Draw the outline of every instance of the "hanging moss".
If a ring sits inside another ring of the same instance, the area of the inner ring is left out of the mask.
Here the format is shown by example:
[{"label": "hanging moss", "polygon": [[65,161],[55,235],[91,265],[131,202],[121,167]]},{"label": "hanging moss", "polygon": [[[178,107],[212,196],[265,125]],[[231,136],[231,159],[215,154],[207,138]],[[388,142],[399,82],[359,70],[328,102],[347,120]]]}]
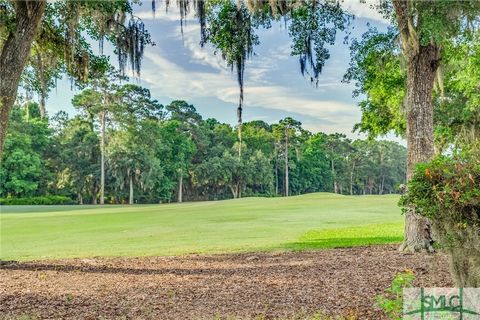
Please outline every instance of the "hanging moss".
[{"label": "hanging moss", "polygon": [[257,20],[254,16],[243,3],[236,3],[230,0],[224,0],[208,5],[207,9],[205,34],[201,44],[210,43],[220,52],[222,57],[236,74],[237,82],[239,86],[239,101],[237,109],[238,126],[239,154],[241,154],[242,128],[243,99],[244,85],[244,74],[246,61],[253,55],[253,47],[259,43],[258,37],[253,30],[261,25],[261,20]]},{"label": "hanging moss", "polygon": [[318,0],[304,1],[302,5],[293,7],[290,13],[290,18],[289,33],[292,40],[292,55],[297,55],[299,59],[300,70],[303,76],[309,76],[311,82],[318,86],[318,80],[324,65],[330,56],[328,47],[335,44],[337,34],[337,30],[344,31],[350,22],[351,16],[345,14],[337,1],[331,1],[319,2]]},{"label": "hanging moss", "polygon": [[151,41],[148,33],[146,32],[144,24],[140,19],[131,18],[126,27],[123,27],[120,33],[121,36],[117,36],[116,51],[118,58],[120,70],[124,75],[128,62],[131,69],[138,77],[140,75],[141,65],[145,47]]}]

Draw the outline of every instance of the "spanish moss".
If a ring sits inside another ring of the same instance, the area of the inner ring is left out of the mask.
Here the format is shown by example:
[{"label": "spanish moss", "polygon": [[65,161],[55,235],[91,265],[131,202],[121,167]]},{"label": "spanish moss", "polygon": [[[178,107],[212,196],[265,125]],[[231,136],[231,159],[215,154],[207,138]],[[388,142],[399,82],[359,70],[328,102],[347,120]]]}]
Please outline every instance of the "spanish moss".
[{"label": "spanish moss", "polygon": [[140,76],[141,65],[143,57],[145,46],[151,42],[149,35],[145,29],[144,23],[140,19],[131,18],[127,26],[123,27],[122,31],[117,38],[117,53],[120,69],[123,75],[126,69],[127,64],[129,64],[132,72],[138,76]]},{"label": "spanish moss", "polygon": [[190,3],[189,0],[177,0],[177,5],[179,9],[180,13],[180,18],[181,34],[183,39],[184,32],[183,27],[186,26],[187,19],[186,18],[189,12]]},{"label": "spanish moss", "polygon": [[206,16],[205,5],[203,0],[194,0],[194,4],[197,18],[198,18],[198,22],[200,26],[200,43],[202,47],[206,43],[207,39],[207,31]]},{"label": "spanish moss", "polygon": [[255,20],[255,16],[253,16],[242,2],[236,3],[230,0],[225,0],[215,5],[207,8],[208,13],[206,18],[207,22],[206,35],[205,40],[212,44],[221,54],[223,59],[236,75],[237,81],[239,88],[239,101],[237,109],[239,152],[239,156],[241,156],[242,142],[242,120],[244,92],[244,74],[246,62],[253,54],[253,47],[259,43],[258,36],[254,33],[254,29],[260,25]]},{"label": "spanish moss", "polygon": [[292,48],[292,54],[298,56],[300,69],[302,75],[308,77],[312,83],[318,86],[319,78],[326,61],[330,58],[330,53],[328,47],[334,45],[336,40],[337,30],[344,31],[352,17],[344,13],[338,2],[330,1],[326,1],[321,3],[317,0],[307,1],[301,6],[294,8],[291,12],[291,23],[289,27],[289,34],[293,41]]}]

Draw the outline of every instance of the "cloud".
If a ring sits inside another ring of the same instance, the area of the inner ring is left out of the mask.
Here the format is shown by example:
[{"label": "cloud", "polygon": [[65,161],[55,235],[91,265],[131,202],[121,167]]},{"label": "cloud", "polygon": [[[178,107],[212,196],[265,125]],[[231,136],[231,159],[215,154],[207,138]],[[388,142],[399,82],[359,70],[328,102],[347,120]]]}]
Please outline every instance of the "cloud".
[{"label": "cloud", "polygon": [[[150,20],[163,21],[175,21],[180,22],[180,10],[178,6],[174,4],[174,5],[170,4],[169,8],[165,8],[165,3],[163,2],[157,1],[156,10],[154,13],[151,8],[145,9],[141,5],[139,10],[135,10],[134,15],[139,18],[146,21]],[[187,24],[190,22],[194,22],[194,17],[191,13],[186,16]],[[143,3],[148,3],[147,1]]]},{"label": "cloud", "polygon": [[189,52],[190,62],[204,65],[212,67],[214,69],[221,71],[226,71],[227,67],[225,63],[217,53],[216,55],[210,45],[206,45],[205,47],[200,47],[200,25],[193,23],[184,26],[183,31],[183,38],[181,32],[180,27],[177,28],[177,39],[182,40],[184,48]]},{"label": "cloud", "polygon": [[[317,96],[311,97],[306,97],[300,92],[296,92],[286,87],[277,85],[260,85],[251,81],[245,88],[245,110],[256,107],[276,110],[283,114],[290,113],[301,115],[312,120],[304,123],[306,127],[315,131],[337,132],[335,131],[350,132],[352,125],[359,119],[359,113],[355,105],[336,101],[324,100]],[[226,103],[235,106],[238,102],[239,89],[233,76],[220,72],[192,72],[177,64],[164,58],[160,53],[147,52],[145,57],[153,63],[154,67],[146,69],[142,78],[148,83],[154,94],[169,97],[175,99],[195,100],[197,98],[214,98]],[[232,121],[235,116],[232,112]]]},{"label": "cloud", "polygon": [[179,15],[174,15],[170,13],[166,13],[166,12],[162,10],[156,10],[155,14],[154,12],[150,10],[148,11],[143,11],[135,12],[135,16],[145,21],[153,20],[162,21],[179,21]]},{"label": "cloud", "polygon": [[[353,101],[346,103],[337,101],[338,93],[345,97],[351,97],[350,88],[340,85],[339,72],[332,69],[330,73],[324,74],[317,89],[310,88],[307,81],[302,79],[298,72],[298,65],[296,59],[291,57],[291,44],[288,37],[279,37],[280,31],[268,30],[269,45],[264,44],[257,48],[257,54],[247,63],[245,78],[245,115],[249,120],[251,115],[265,113],[261,116],[268,122],[275,122],[288,115],[299,118],[307,129],[315,131],[350,133],[352,126],[360,119],[360,112]],[[172,12],[167,15],[174,18],[158,26],[156,21],[148,21],[152,26],[162,30],[168,25],[176,31],[167,34],[160,32],[152,33],[155,41],[161,45],[146,50],[144,67],[142,73],[142,80],[146,82],[154,95],[174,99],[183,99],[195,104],[199,101],[220,105],[224,104],[232,106],[231,113],[231,123],[235,123],[235,109],[238,102],[239,90],[235,75],[211,46],[201,47],[199,26],[195,23],[188,23],[183,29],[183,38],[178,24],[174,25],[173,19],[178,21],[178,14]],[[162,19],[158,13],[156,18]],[[300,85],[299,81],[306,82]]]},{"label": "cloud", "polygon": [[341,4],[344,9],[353,14],[357,17],[362,18],[373,20],[385,24],[390,23],[376,10],[374,6],[378,4],[378,0],[367,0],[363,1],[357,0],[345,0]]},{"label": "cloud", "polygon": [[142,79],[150,84],[151,88],[165,96],[169,96],[173,98],[182,98],[189,99],[197,97],[202,97],[215,96],[215,92],[220,89],[232,89],[236,87],[236,83],[224,75],[220,72],[205,72],[188,70],[172,61],[165,58],[156,50],[157,52],[146,51],[145,56],[153,65],[149,68],[145,68],[142,77]]}]

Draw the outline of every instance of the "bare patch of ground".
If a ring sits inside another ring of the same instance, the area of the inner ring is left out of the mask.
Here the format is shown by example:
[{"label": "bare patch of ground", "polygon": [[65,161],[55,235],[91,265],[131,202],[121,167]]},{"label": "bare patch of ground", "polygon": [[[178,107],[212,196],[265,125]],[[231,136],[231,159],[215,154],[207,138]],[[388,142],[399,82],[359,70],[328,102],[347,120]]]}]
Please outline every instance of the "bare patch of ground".
[{"label": "bare patch of ground", "polygon": [[7,319],[26,316],[30,319],[211,319],[216,317],[249,319],[261,316],[267,319],[276,318],[301,318],[317,312],[333,315],[355,314],[360,319],[384,319],[382,312],[374,307],[374,297],[384,292],[395,275],[407,269],[413,270],[419,286],[452,286],[446,255],[408,254],[399,253],[396,246],[390,245],[302,252],[233,254],[204,256],[194,255],[181,257],[110,258],[76,259],[17,263],[4,261],[0,266],[0,317]]}]

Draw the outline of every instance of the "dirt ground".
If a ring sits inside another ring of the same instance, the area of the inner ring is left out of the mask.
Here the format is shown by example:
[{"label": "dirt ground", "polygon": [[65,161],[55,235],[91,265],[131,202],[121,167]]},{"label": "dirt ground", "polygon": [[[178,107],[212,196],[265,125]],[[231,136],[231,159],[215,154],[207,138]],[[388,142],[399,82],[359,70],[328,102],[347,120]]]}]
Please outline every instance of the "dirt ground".
[{"label": "dirt ground", "polygon": [[199,319],[231,318],[240,319],[262,318],[301,319],[316,312],[322,312],[329,315],[342,315],[355,314],[360,319],[384,319],[382,312],[374,307],[374,298],[388,287],[396,273],[409,269],[414,271],[419,286],[452,286],[447,259],[444,255],[408,254],[399,253],[394,246],[373,246],[345,249],[335,249],[310,252],[262,253],[211,255],[194,255],[181,257],[109,258],[75,259],[21,263],[2,262],[0,266],[0,317],[4,319]]}]

